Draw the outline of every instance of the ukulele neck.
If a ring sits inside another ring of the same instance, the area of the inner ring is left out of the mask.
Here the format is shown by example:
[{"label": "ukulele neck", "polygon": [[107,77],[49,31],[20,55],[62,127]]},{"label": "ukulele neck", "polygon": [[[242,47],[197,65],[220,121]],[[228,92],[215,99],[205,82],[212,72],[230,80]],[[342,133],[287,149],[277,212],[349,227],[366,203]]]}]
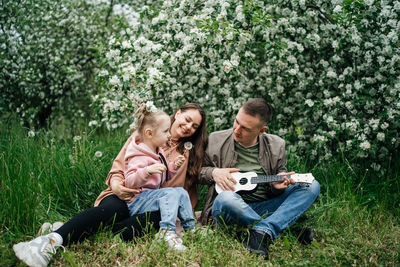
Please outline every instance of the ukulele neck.
[{"label": "ukulele neck", "polygon": [[285,176],[289,179],[290,179],[290,175],[273,175],[269,176],[263,175],[259,175],[261,176],[253,177],[251,178],[251,182],[252,184],[265,183],[275,182],[279,182],[284,180],[284,176]]}]

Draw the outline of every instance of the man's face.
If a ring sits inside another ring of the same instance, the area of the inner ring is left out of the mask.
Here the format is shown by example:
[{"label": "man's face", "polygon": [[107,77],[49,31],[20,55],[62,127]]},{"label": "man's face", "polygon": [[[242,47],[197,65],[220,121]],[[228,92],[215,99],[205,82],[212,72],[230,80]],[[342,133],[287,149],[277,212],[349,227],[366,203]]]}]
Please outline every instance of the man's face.
[{"label": "man's face", "polygon": [[251,146],[257,143],[257,139],[260,134],[264,133],[268,126],[263,126],[258,116],[253,116],[248,114],[244,112],[243,108],[241,108],[238,113],[235,119],[233,126],[234,140],[240,144],[245,147]]}]

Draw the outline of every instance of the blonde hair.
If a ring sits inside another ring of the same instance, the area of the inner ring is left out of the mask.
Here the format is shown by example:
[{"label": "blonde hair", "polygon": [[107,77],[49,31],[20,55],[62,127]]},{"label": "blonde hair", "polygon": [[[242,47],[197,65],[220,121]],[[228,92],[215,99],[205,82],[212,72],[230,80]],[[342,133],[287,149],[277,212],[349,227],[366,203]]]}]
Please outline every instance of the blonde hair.
[{"label": "blonde hair", "polygon": [[158,120],[163,115],[167,117],[169,116],[163,111],[158,109],[157,111],[153,112],[147,110],[146,105],[147,104],[142,104],[135,113],[135,116],[137,116],[137,123],[136,130],[138,134],[139,138],[142,138],[144,133],[145,127],[146,126],[151,126],[154,130],[157,126],[158,122]]}]

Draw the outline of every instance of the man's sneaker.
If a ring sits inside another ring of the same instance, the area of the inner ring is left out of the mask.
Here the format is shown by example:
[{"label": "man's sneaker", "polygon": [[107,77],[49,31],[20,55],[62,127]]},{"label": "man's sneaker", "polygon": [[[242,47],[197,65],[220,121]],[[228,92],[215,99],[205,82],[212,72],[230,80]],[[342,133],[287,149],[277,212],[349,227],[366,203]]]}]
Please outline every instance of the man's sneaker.
[{"label": "man's sneaker", "polygon": [[21,242],[13,246],[13,249],[17,257],[22,261],[29,266],[44,267],[48,265],[53,255],[55,254],[58,247],[54,242],[48,235],[44,236],[40,236],[28,242]]},{"label": "man's sneaker", "polygon": [[243,244],[250,252],[258,254],[263,255],[265,260],[269,259],[268,251],[268,247],[272,241],[269,235],[270,234],[258,232],[252,229],[249,230],[249,231],[245,233],[245,237],[243,241]]},{"label": "man's sneaker", "polygon": [[159,241],[165,241],[169,247],[175,250],[179,251],[183,251],[187,249],[188,248],[181,243],[183,243],[181,238],[177,236],[177,234],[173,231],[163,229],[159,232],[158,237]]},{"label": "man's sneaker", "polygon": [[308,245],[311,244],[314,239],[314,233],[312,229],[307,227],[305,228],[294,225],[287,229],[285,229],[285,232],[290,232],[292,235],[293,236],[297,238],[298,242],[304,245]]},{"label": "man's sneaker", "polygon": [[302,229],[298,232],[295,232],[297,236],[298,241],[302,244],[304,245],[308,245],[311,244],[314,238],[314,233],[312,229],[307,227],[307,228]]},{"label": "man's sneaker", "polygon": [[63,223],[58,221],[52,224],[48,222],[43,223],[39,231],[38,235],[45,235],[55,231],[60,228],[63,224]]}]

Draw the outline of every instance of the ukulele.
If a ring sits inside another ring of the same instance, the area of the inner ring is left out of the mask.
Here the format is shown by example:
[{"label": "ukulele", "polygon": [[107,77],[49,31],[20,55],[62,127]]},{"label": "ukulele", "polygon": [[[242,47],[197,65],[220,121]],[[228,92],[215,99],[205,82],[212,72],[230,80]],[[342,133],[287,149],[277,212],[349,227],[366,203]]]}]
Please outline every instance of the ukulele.
[{"label": "ukulele", "polygon": [[[233,192],[244,191],[250,191],[256,188],[256,186],[260,183],[280,182],[283,181],[285,176],[289,179],[291,178],[297,183],[304,183],[311,184],[315,179],[311,173],[300,174],[284,175],[273,175],[269,176],[263,175],[258,175],[254,172],[249,172],[243,173],[239,172],[235,172],[230,175],[236,180],[236,185],[235,183]],[[216,184],[215,189],[218,194],[223,191],[221,187]]]}]

